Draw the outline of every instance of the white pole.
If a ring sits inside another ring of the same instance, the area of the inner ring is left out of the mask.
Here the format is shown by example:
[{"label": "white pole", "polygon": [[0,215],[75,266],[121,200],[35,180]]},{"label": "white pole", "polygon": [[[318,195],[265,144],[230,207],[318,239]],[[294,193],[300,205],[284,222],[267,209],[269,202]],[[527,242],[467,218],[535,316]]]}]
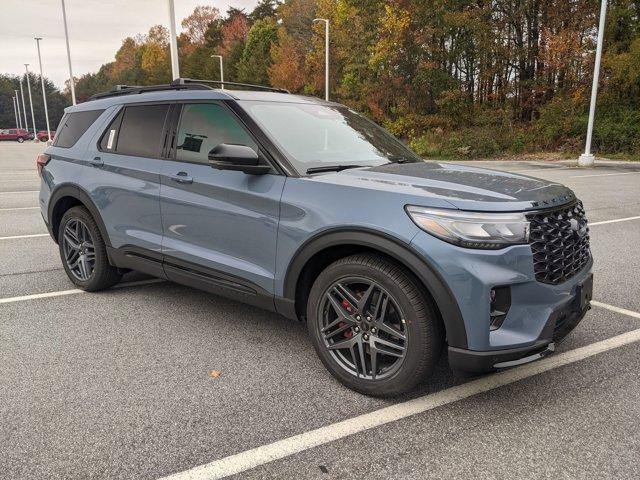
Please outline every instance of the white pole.
[{"label": "white pole", "polygon": [[176,33],[175,20],[175,15],[174,0],[168,0],[169,18],[170,42],[171,65],[172,69],[172,74],[173,80],[180,78],[178,54]]},{"label": "white pole", "polygon": [[592,136],[594,121],[600,68],[603,44],[607,4],[607,0],[602,0],[601,4],[597,44],[591,95],[587,134],[584,154],[580,155],[578,162],[578,166],[592,166],[596,158],[591,153]]},{"label": "white pole", "polygon": [[70,87],[72,99],[72,104],[76,105],[75,85],[72,67],[70,49],[67,22],[65,4],[64,0],[61,0],[62,4],[63,21],[64,25],[66,45],[70,79]]},{"label": "white pole", "polygon": [[27,116],[25,102],[23,88],[22,81],[22,77],[20,77],[20,88],[22,105],[23,113],[23,117],[25,120],[25,127],[27,123]]},{"label": "white pole", "polygon": [[41,55],[39,41],[43,39],[40,37],[35,37],[37,45],[41,82],[42,91],[46,122],[47,134],[47,142],[50,142],[51,138],[51,134],[49,122],[47,102],[46,98],[45,83],[42,67]]},{"label": "white pole", "polygon": [[32,121],[33,130],[34,136],[34,141],[36,142],[38,141],[36,133],[37,133],[35,125],[35,118],[34,113],[31,93],[30,86],[30,82],[28,66],[30,64],[23,64],[25,65],[26,73],[26,80],[28,92],[28,95],[30,106]]},{"label": "white pole", "polygon": [[325,100],[329,101],[329,53],[330,55],[329,48],[329,20],[322,18],[315,18],[314,22],[325,22]]},{"label": "white pole", "polygon": [[221,55],[214,55],[216,54],[210,56],[213,58],[217,58],[216,57],[219,59],[220,77],[221,85],[221,89],[224,90],[224,82],[223,63],[223,59]]},{"label": "white pole", "polygon": [[15,94],[15,98],[14,96],[15,103],[14,108],[17,108],[17,114],[18,128],[22,129],[23,127],[22,121],[22,117],[20,112],[18,98],[18,93],[17,89],[14,90]]},{"label": "white pole", "polygon": [[18,118],[18,116],[16,106],[16,101],[17,101],[16,97],[12,97],[13,102],[14,112],[16,124],[16,128],[19,129],[21,128]]}]

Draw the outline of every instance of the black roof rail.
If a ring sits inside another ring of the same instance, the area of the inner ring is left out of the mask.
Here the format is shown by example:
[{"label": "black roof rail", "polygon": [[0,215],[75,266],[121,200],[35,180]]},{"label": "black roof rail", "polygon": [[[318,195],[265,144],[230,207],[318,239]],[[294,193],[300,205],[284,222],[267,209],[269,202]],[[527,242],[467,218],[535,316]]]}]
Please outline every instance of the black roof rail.
[{"label": "black roof rail", "polygon": [[209,89],[212,88],[201,84],[173,84],[142,86],[116,85],[108,92],[97,93],[91,96],[88,100],[93,100],[117,96],[133,94],[137,94],[156,91],[173,90],[188,90],[186,89],[197,90]]},{"label": "black roof rail", "polygon": [[124,95],[137,94],[156,91],[175,90],[195,90],[214,89],[209,84],[247,88],[248,89],[263,90],[282,93],[290,93],[288,90],[259,85],[243,83],[212,80],[205,80],[185,78],[178,78],[169,84],[142,86],[118,85],[114,86],[111,91],[94,94],[87,100],[93,100]]},{"label": "black roof rail", "polygon": [[262,90],[290,94],[289,90],[278,88],[261,85],[245,83],[216,80],[206,80],[186,78],[177,78],[170,84],[174,86],[187,85],[195,85],[200,84],[205,85],[210,84],[214,84],[222,86],[226,86],[241,87],[249,89]]}]

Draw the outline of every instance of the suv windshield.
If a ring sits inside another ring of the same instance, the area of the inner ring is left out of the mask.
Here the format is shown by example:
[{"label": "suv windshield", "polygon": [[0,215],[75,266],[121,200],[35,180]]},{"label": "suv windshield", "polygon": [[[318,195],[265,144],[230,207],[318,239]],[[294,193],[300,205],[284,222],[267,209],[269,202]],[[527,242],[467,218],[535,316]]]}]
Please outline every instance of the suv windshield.
[{"label": "suv windshield", "polygon": [[286,103],[243,101],[242,104],[252,117],[266,132],[274,143],[285,153],[289,160],[301,174],[331,170],[336,166],[335,170],[363,166],[376,166],[392,162],[416,162],[422,160],[398,140],[376,124],[347,107],[297,103]]}]

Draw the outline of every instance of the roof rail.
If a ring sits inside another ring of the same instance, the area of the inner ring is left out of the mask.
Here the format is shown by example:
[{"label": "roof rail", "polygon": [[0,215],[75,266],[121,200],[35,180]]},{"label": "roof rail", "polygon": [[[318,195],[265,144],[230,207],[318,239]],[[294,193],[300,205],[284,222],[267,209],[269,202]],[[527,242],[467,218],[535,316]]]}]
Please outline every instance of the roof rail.
[{"label": "roof rail", "polygon": [[212,84],[219,85],[223,87],[228,85],[235,87],[241,87],[249,89],[262,90],[290,94],[289,90],[278,88],[261,85],[244,83],[226,81],[216,80],[206,80],[186,78],[177,78],[170,84],[173,86],[181,86],[202,84],[203,85]]},{"label": "roof rail", "polygon": [[208,86],[200,84],[170,84],[160,85],[140,86],[118,85],[113,87],[111,91],[94,94],[88,100],[93,100],[117,96],[133,94],[137,94],[156,91],[171,90],[185,90],[189,89],[196,90],[211,89]]},{"label": "roof rail", "polygon": [[116,85],[110,91],[94,94],[88,100],[93,100],[124,95],[137,94],[156,91],[173,90],[195,90],[214,89],[209,84],[219,85],[223,87],[227,85],[235,87],[240,87],[249,89],[262,90],[283,93],[290,93],[288,90],[259,85],[243,83],[211,80],[205,80],[185,78],[179,78],[168,84],[144,86]]}]

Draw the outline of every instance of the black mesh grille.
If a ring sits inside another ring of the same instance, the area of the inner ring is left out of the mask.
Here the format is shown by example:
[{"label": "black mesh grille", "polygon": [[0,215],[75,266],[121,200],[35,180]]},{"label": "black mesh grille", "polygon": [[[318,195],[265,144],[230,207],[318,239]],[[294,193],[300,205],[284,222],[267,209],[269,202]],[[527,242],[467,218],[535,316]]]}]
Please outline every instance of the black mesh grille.
[{"label": "black mesh grille", "polygon": [[535,275],[538,281],[550,284],[558,284],[567,280],[576,274],[586,265],[590,258],[589,239],[589,232],[587,221],[582,203],[578,201],[570,206],[558,209],[530,214],[526,216],[530,222],[530,244],[532,249]]}]

